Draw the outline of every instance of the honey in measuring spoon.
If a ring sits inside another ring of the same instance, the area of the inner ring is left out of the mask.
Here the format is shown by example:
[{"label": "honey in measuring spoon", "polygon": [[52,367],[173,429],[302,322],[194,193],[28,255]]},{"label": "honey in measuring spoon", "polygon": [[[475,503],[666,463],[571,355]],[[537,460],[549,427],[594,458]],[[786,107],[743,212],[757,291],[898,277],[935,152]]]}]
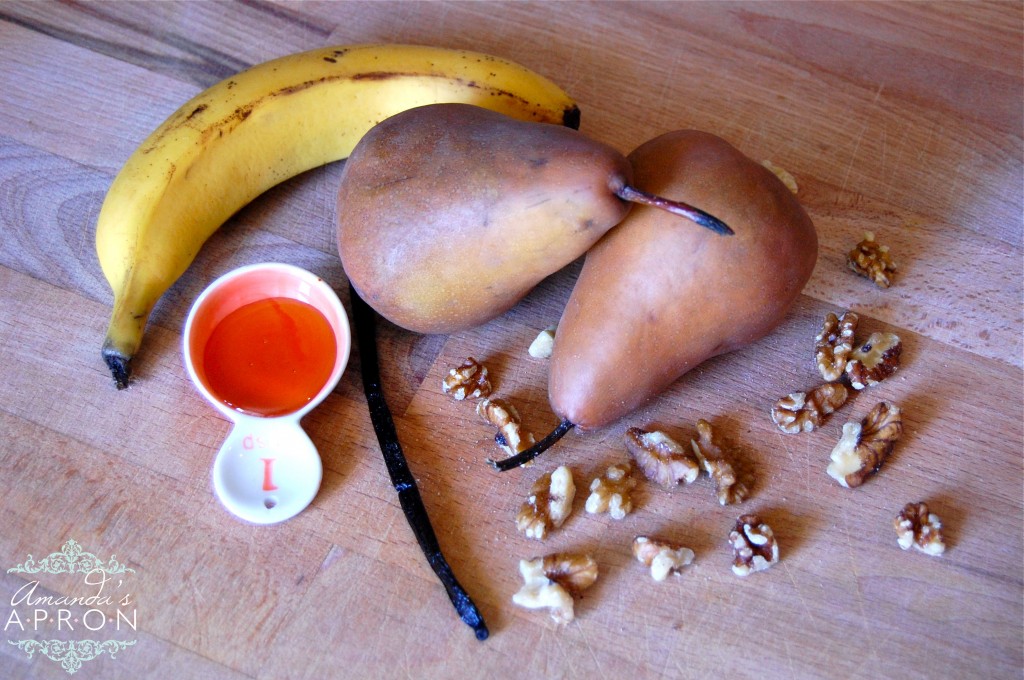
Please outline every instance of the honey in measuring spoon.
[{"label": "honey in measuring spoon", "polygon": [[337,356],[337,342],[330,324],[322,312],[309,304],[292,298],[274,297],[249,303],[231,312],[215,326],[203,351],[203,370],[210,393],[230,407],[242,412],[262,416],[281,416],[298,410],[315,397],[327,382],[333,370]]}]

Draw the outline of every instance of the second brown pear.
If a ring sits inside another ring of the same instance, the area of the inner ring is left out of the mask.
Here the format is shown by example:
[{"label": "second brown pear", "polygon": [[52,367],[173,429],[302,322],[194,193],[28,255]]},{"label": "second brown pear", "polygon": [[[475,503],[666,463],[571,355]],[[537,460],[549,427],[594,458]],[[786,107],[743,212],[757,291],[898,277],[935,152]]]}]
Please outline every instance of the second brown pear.
[{"label": "second brown pear", "polygon": [[361,297],[384,317],[403,328],[424,333],[449,333],[479,325],[507,311],[543,279],[584,254],[602,235],[624,218],[632,204],[614,195],[632,180],[632,170],[624,155],[571,129],[550,124],[522,122],[472,105],[424,105],[378,123],[359,143],[344,167],[338,198],[338,246],[344,270]]},{"label": "second brown pear", "polygon": [[656,396],[686,372],[707,359],[746,346],[772,331],[782,320],[812,274],[818,253],[815,228],[796,198],[776,176],[719,137],[690,129],[666,134],[644,144],[629,156],[638,188],[696,204],[725,220],[736,234],[724,239],[704,229],[679,229],[678,221],[666,212],[640,206],[590,250],[558,326],[549,378],[549,398],[557,416],[586,430],[610,424]]}]

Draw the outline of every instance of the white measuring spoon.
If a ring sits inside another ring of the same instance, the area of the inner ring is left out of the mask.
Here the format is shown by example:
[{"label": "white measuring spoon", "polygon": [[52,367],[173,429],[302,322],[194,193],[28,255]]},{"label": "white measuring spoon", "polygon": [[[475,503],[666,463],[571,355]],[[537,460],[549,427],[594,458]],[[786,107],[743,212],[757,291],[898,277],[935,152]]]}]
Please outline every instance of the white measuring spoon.
[{"label": "white measuring spoon", "polygon": [[[242,267],[217,278],[195,301],[186,320],[183,347],[186,369],[201,395],[234,424],[233,428],[214,459],[213,482],[215,494],[226,509],[241,519],[258,524],[271,524],[293,517],[309,505],[318,492],[322,477],[322,463],[315,446],[300,425],[301,418],[318,405],[336,386],[347,364],[351,345],[351,335],[347,316],[336,294],[326,282],[304,269],[282,263],[264,263]],[[265,417],[240,412],[221,401],[209,388],[202,363],[204,349],[214,328],[230,313],[249,303],[276,297],[293,298],[310,304],[324,315],[331,327],[337,343],[337,355],[332,372],[319,392],[299,409],[281,416]]]}]

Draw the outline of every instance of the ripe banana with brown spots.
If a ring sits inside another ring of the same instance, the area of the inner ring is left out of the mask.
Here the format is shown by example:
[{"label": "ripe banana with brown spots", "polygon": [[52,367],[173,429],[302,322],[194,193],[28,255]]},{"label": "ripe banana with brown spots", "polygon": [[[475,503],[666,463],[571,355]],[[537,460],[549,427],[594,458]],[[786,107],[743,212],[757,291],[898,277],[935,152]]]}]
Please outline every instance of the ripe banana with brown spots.
[{"label": "ripe banana with brown spots", "polygon": [[469,103],[521,119],[579,127],[579,110],[569,95],[543,76],[514,63],[486,54],[430,47],[402,45],[357,45],[317,49],[265,62],[215,84],[183,105],[152,133],[130,157],[112,183],[99,214],[96,235],[97,252],[102,269],[114,293],[113,312],[101,352],[119,389],[128,386],[131,360],[139,348],[149,315],[159,298],[185,272],[203,244],[230,216],[267,189],[306,170],[347,157],[361,137],[375,124],[406,109],[434,103]]}]

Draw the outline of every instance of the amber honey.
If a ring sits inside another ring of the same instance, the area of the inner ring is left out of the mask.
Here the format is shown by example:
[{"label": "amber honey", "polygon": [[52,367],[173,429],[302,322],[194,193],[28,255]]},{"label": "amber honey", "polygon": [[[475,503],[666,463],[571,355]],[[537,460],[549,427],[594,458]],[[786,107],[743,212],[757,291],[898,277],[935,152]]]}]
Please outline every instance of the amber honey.
[{"label": "amber honey", "polygon": [[228,314],[212,330],[202,354],[203,373],[209,391],[226,405],[241,412],[263,416],[281,416],[300,409],[317,395],[331,376],[337,357],[337,339],[325,315],[310,304],[292,298],[271,297],[246,304]]}]

